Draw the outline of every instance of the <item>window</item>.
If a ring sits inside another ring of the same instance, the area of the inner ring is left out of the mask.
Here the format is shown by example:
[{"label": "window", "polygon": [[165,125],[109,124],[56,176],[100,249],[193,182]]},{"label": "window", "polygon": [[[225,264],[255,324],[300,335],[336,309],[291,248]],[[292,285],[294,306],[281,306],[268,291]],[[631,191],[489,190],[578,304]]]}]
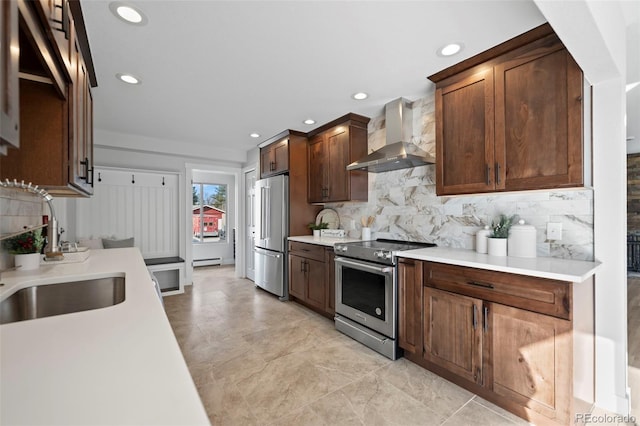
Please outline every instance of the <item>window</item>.
[{"label": "window", "polygon": [[193,235],[193,242],[208,243],[212,243],[226,241],[227,233],[227,222],[226,218],[227,204],[227,184],[220,184],[195,183],[192,185],[193,197],[192,213]]}]

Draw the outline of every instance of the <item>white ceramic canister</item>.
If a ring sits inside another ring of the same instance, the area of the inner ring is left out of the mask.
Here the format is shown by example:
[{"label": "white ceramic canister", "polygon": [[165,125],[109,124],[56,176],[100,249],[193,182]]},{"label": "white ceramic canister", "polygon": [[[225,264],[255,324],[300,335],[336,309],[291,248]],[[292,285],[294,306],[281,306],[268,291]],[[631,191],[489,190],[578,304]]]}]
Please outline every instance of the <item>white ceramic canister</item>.
[{"label": "white ceramic canister", "polygon": [[476,252],[481,253],[487,253],[487,240],[491,232],[487,224],[483,229],[479,230],[476,234],[476,242],[475,249],[476,247]]},{"label": "white ceramic canister", "polygon": [[517,224],[511,227],[508,239],[508,256],[531,258],[536,257],[536,230],[534,226],[530,225],[526,225],[524,220],[520,220]]}]

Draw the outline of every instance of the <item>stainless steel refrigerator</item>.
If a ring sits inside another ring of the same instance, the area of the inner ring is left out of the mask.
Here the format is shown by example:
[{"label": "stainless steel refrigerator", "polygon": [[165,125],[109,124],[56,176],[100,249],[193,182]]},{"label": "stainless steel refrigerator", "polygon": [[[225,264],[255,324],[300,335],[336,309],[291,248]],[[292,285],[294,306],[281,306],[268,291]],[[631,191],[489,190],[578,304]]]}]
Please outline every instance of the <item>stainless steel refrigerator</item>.
[{"label": "stainless steel refrigerator", "polygon": [[288,287],[286,261],[286,247],[289,225],[289,183],[287,175],[278,175],[256,181],[256,234],[254,251],[255,269],[255,284],[260,287],[278,296],[283,300],[288,299]]}]

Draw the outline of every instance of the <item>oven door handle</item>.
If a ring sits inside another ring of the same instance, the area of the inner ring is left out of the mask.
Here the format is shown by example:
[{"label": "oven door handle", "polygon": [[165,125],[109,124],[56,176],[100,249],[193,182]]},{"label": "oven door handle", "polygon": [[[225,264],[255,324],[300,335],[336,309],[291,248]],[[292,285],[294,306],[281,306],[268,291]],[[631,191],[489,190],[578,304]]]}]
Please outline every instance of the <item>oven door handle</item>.
[{"label": "oven door handle", "polygon": [[394,269],[393,267],[380,267],[374,266],[367,264],[353,261],[340,257],[336,257],[335,260],[336,264],[341,264],[354,267],[355,268],[380,274],[392,274]]}]

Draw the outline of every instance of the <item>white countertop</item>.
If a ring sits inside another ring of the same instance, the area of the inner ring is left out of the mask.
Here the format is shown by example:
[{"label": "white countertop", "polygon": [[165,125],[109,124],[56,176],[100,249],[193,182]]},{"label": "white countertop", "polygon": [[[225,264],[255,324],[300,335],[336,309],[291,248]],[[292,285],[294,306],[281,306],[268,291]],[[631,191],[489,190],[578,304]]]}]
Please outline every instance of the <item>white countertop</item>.
[{"label": "white countertop", "polygon": [[413,250],[394,252],[396,256],[408,258],[476,268],[538,277],[579,283],[584,281],[595,273],[601,262],[593,262],[546,257],[524,258],[508,256],[504,257],[492,256],[485,254],[480,254],[472,250],[456,249],[441,247],[432,247]]},{"label": "white countertop", "polygon": [[344,243],[349,242],[362,241],[360,239],[356,238],[342,237],[344,238],[328,237],[315,237],[311,235],[307,235],[303,236],[296,236],[288,237],[288,240],[312,244],[327,246],[333,247],[336,243]]},{"label": "white countertop", "polygon": [[85,262],[42,266],[36,271],[5,272],[2,277],[5,284],[0,290],[0,301],[21,288],[36,284],[125,275],[125,301],[115,306],[99,309],[0,325],[0,424],[12,425],[21,424],[105,424],[114,425],[129,424],[144,425],[171,424],[175,425],[210,424],[169,323],[159,301],[138,248],[91,250],[90,256]]}]

